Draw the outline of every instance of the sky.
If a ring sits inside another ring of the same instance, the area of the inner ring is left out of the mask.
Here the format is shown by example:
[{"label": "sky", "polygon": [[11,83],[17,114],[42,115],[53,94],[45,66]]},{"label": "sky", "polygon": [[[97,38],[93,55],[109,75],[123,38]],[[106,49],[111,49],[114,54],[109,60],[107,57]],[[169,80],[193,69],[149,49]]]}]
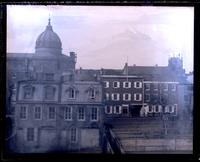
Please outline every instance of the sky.
[{"label": "sky", "polygon": [[55,33],[56,31],[62,42],[62,53],[68,55],[70,51],[74,51],[77,55],[77,61],[76,68],[90,68],[94,69],[107,68],[122,69],[126,61],[130,65],[153,66],[157,64],[159,66],[167,66],[169,57],[180,55],[183,59],[184,69],[188,72],[193,71],[193,47],[194,25],[194,7],[172,7],[128,6],[61,6],[57,5],[53,6],[13,5],[9,5],[7,8],[7,53],[35,53],[35,43],[38,36],[45,30],[49,16],[51,19],[51,24]]}]

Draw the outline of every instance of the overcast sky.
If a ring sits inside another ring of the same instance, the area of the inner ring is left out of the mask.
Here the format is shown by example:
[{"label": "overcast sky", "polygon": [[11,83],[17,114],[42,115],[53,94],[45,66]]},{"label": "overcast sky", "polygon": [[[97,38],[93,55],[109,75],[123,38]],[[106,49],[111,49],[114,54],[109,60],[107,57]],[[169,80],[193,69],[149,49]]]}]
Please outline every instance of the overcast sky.
[{"label": "overcast sky", "polygon": [[76,67],[99,69],[100,68],[122,68],[127,60],[129,65],[153,65],[157,64],[161,66],[167,66],[169,56],[177,55],[180,53],[183,58],[185,68],[187,72],[193,71],[193,39],[194,9],[191,7],[152,7],[118,6],[33,6],[16,6],[12,5],[7,7],[7,52],[22,53],[35,53],[35,42],[40,33],[44,31],[48,22],[49,14],[50,16],[53,29],[59,36],[62,42],[63,53],[68,55],[69,51],[73,51],[77,53],[77,63]]}]

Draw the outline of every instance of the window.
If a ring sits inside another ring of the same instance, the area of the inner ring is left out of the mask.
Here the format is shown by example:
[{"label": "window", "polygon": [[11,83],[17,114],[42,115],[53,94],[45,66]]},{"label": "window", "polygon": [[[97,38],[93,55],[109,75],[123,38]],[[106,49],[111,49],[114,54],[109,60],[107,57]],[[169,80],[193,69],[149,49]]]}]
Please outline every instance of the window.
[{"label": "window", "polygon": [[153,112],[153,106],[149,106],[149,108],[148,112],[151,113]]},{"label": "window", "polygon": [[130,101],[131,99],[131,94],[127,93],[123,94],[123,100],[126,101]]},{"label": "window", "polygon": [[176,91],[176,84],[171,84],[171,89],[172,91]]},{"label": "window", "polygon": [[69,98],[71,99],[75,99],[75,89],[74,88],[70,88],[69,91]]},{"label": "window", "polygon": [[107,114],[111,114],[112,112],[112,106],[105,106],[105,113]]},{"label": "window", "polygon": [[85,109],[83,107],[79,107],[78,112],[78,120],[84,120],[85,118]]},{"label": "window", "polygon": [[123,83],[123,88],[131,88],[131,82],[126,81],[124,82]]},{"label": "window", "polygon": [[134,82],[134,88],[142,88],[142,82],[136,81],[138,82]]},{"label": "window", "polygon": [[167,106],[165,106],[165,113],[168,113],[169,111],[169,107]]},{"label": "window", "polygon": [[72,120],[72,107],[65,107],[64,119],[67,120]]},{"label": "window", "polygon": [[91,120],[93,121],[97,121],[98,119],[98,108],[94,107],[91,109]]},{"label": "window", "polygon": [[45,76],[45,80],[51,81],[54,80],[54,74],[52,73],[46,73]]},{"label": "window", "polygon": [[158,89],[158,83],[154,83],[153,86],[153,88],[156,92]]},{"label": "window", "polygon": [[150,83],[146,83],[144,84],[145,86],[145,90],[148,91],[150,90]]},{"label": "window", "polygon": [[72,129],[71,127],[70,134],[71,142],[74,143],[77,141],[77,129],[73,127]]},{"label": "window", "polygon": [[159,106],[157,105],[155,106],[154,107],[154,112],[157,112],[155,113],[159,112]]},{"label": "window", "polygon": [[46,86],[45,89],[45,99],[49,100],[53,100],[55,95],[55,87],[50,86]]},{"label": "window", "polygon": [[168,94],[164,93],[166,94],[162,94],[161,97],[161,103],[163,104],[167,104],[168,100]]},{"label": "window", "polygon": [[91,88],[89,91],[89,98],[91,99],[95,99],[95,89]]},{"label": "window", "polygon": [[114,113],[117,114],[121,114],[121,106],[117,106],[119,105],[115,106],[114,107]]},{"label": "window", "polygon": [[41,119],[42,117],[42,111],[41,107],[37,106],[39,107],[35,107],[34,112],[34,118],[37,119]]},{"label": "window", "polygon": [[109,100],[109,93],[106,93],[105,96],[105,100]]},{"label": "window", "polygon": [[32,99],[33,95],[34,88],[31,86],[26,86],[23,88],[24,92],[24,99]]},{"label": "window", "polygon": [[177,115],[177,105],[175,103],[174,108],[174,115]]},{"label": "window", "polygon": [[112,100],[117,101],[119,100],[119,94],[117,93],[113,93],[112,96]]},{"label": "window", "polygon": [[169,112],[172,113],[174,112],[174,106],[169,106]]},{"label": "window", "polygon": [[23,106],[21,106],[20,109],[20,119],[27,119],[27,107]]},{"label": "window", "polygon": [[51,119],[55,119],[56,117],[56,111],[55,107],[49,107],[49,111],[48,118]]},{"label": "window", "polygon": [[113,88],[119,88],[120,86],[120,82],[116,81],[114,81],[113,84]]},{"label": "window", "polygon": [[156,103],[159,101],[158,96],[158,94],[153,94],[152,96],[152,100],[155,104]]},{"label": "window", "polygon": [[27,128],[27,141],[34,141],[34,128]]},{"label": "window", "polygon": [[109,82],[108,81],[104,81],[104,88],[109,88]]},{"label": "window", "polygon": [[142,99],[142,94],[138,93],[134,94],[134,100],[137,101],[141,101]]},{"label": "window", "polygon": [[145,102],[149,102],[150,100],[150,94],[145,94]]},{"label": "window", "polygon": [[163,89],[164,91],[168,91],[168,84],[166,83],[163,84]]}]

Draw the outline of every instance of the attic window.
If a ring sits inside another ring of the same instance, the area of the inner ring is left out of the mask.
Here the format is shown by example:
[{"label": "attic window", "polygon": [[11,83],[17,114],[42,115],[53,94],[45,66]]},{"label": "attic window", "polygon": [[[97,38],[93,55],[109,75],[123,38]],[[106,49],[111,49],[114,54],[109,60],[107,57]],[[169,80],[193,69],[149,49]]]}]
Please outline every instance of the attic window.
[{"label": "attic window", "polygon": [[23,87],[24,91],[24,99],[31,99],[33,96],[34,87],[30,86],[32,85],[28,85]]}]

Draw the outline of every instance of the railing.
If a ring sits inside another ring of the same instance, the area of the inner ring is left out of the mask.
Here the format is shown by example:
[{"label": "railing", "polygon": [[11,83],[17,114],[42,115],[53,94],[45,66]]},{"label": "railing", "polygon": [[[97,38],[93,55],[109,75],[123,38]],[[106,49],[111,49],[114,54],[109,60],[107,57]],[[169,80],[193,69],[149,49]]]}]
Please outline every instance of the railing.
[{"label": "railing", "polygon": [[107,144],[109,150],[108,151],[113,154],[123,154],[125,153],[123,148],[120,142],[117,138],[113,131],[109,127],[105,126],[105,133],[104,131],[105,135]]}]

